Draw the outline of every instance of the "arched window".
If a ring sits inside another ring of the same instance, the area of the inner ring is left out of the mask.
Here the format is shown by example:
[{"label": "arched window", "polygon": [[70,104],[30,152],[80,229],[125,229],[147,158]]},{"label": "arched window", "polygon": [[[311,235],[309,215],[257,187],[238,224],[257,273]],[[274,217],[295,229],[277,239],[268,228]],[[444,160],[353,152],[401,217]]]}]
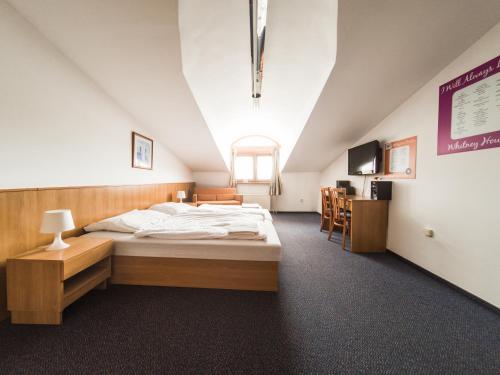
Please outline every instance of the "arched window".
[{"label": "arched window", "polygon": [[263,136],[254,136],[242,137],[232,144],[233,159],[234,177],[233,181],[237,183],[270,183],[273,176],[274,156],[275,151],[279,149],[279,145],[273,139]]}]

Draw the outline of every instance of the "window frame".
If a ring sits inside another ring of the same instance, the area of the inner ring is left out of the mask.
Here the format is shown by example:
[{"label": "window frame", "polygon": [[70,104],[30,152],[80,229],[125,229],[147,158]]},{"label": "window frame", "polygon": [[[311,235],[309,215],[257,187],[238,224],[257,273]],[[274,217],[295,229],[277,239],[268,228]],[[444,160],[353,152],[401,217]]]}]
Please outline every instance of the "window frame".
[{"label": "window frame", "polygon": [[242,156],[243,157],[252,157],[253,169],[253,179],[236,179],[236,183],[241,184],[267,184],[271,183],[271,179],[257,179],[257,158],[260,156],[268,156],[272,157],[276,147],[234,147],[235,154],[235,158]]}]

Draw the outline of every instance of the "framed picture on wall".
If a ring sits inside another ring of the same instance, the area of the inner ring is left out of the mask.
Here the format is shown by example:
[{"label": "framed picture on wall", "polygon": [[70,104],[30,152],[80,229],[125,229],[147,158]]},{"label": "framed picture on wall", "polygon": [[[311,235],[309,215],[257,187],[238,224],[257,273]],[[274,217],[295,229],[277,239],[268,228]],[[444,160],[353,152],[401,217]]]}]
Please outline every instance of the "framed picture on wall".
[{"label": "framed picture on wall", "polygon": [[153,140],[137,133],[132,131],[132,168],[153,169]]},{"label": "framed picture on wall", "polygon": [[393,178],[416,179],[416,160],[417,136],[391,142],[387,142],[385,145],[385,156],[384,167],[386,177]]}]

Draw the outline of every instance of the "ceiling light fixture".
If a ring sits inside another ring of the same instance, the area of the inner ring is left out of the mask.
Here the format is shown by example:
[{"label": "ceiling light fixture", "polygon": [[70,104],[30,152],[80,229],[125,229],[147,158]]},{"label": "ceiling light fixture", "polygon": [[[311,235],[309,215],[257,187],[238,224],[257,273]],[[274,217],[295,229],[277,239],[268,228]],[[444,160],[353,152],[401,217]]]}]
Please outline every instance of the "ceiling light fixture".
[{"label": "ceiling light fixture", "polygon": [[250,20],[251,55],[252,77],[252,96],[255,108],[259,106],[259,100],[261,96],[261,91],[263,74],[264,52],[265,39],[267,15],[268,0],[249,0]]}]

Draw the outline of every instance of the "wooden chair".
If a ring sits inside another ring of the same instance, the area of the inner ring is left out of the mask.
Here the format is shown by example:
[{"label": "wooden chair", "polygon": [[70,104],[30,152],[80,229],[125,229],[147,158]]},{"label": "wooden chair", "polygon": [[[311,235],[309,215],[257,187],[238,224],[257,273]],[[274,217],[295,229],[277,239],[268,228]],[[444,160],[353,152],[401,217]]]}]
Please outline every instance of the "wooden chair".
[{"label": "wooden chair", "polygon": [[328,224],[328,229],[330,226],[331,219],[332,215],[332,211],[329,207],[329,189],[328,187],[324,187],[320,189],[321,193],[322,201],[322,206],[320,222],[320,230],[321,232],[325,228],[325,224]]},{"label": "wooden chair", "polygon": [[348,212],[345,208],[347,204],[347,196],[345,188],[329,188],[328,194],[330,198],[328,202],[330,205],[329,209],[331,212],[331,218],[329,226],[329,231],[328,240],[331,240],[332,233],[335,227],[339,227],[342,228],[342,249],[346,250],[345,249],[345,244],[346,232],[348,231],[350,222],[350,217]]}]

